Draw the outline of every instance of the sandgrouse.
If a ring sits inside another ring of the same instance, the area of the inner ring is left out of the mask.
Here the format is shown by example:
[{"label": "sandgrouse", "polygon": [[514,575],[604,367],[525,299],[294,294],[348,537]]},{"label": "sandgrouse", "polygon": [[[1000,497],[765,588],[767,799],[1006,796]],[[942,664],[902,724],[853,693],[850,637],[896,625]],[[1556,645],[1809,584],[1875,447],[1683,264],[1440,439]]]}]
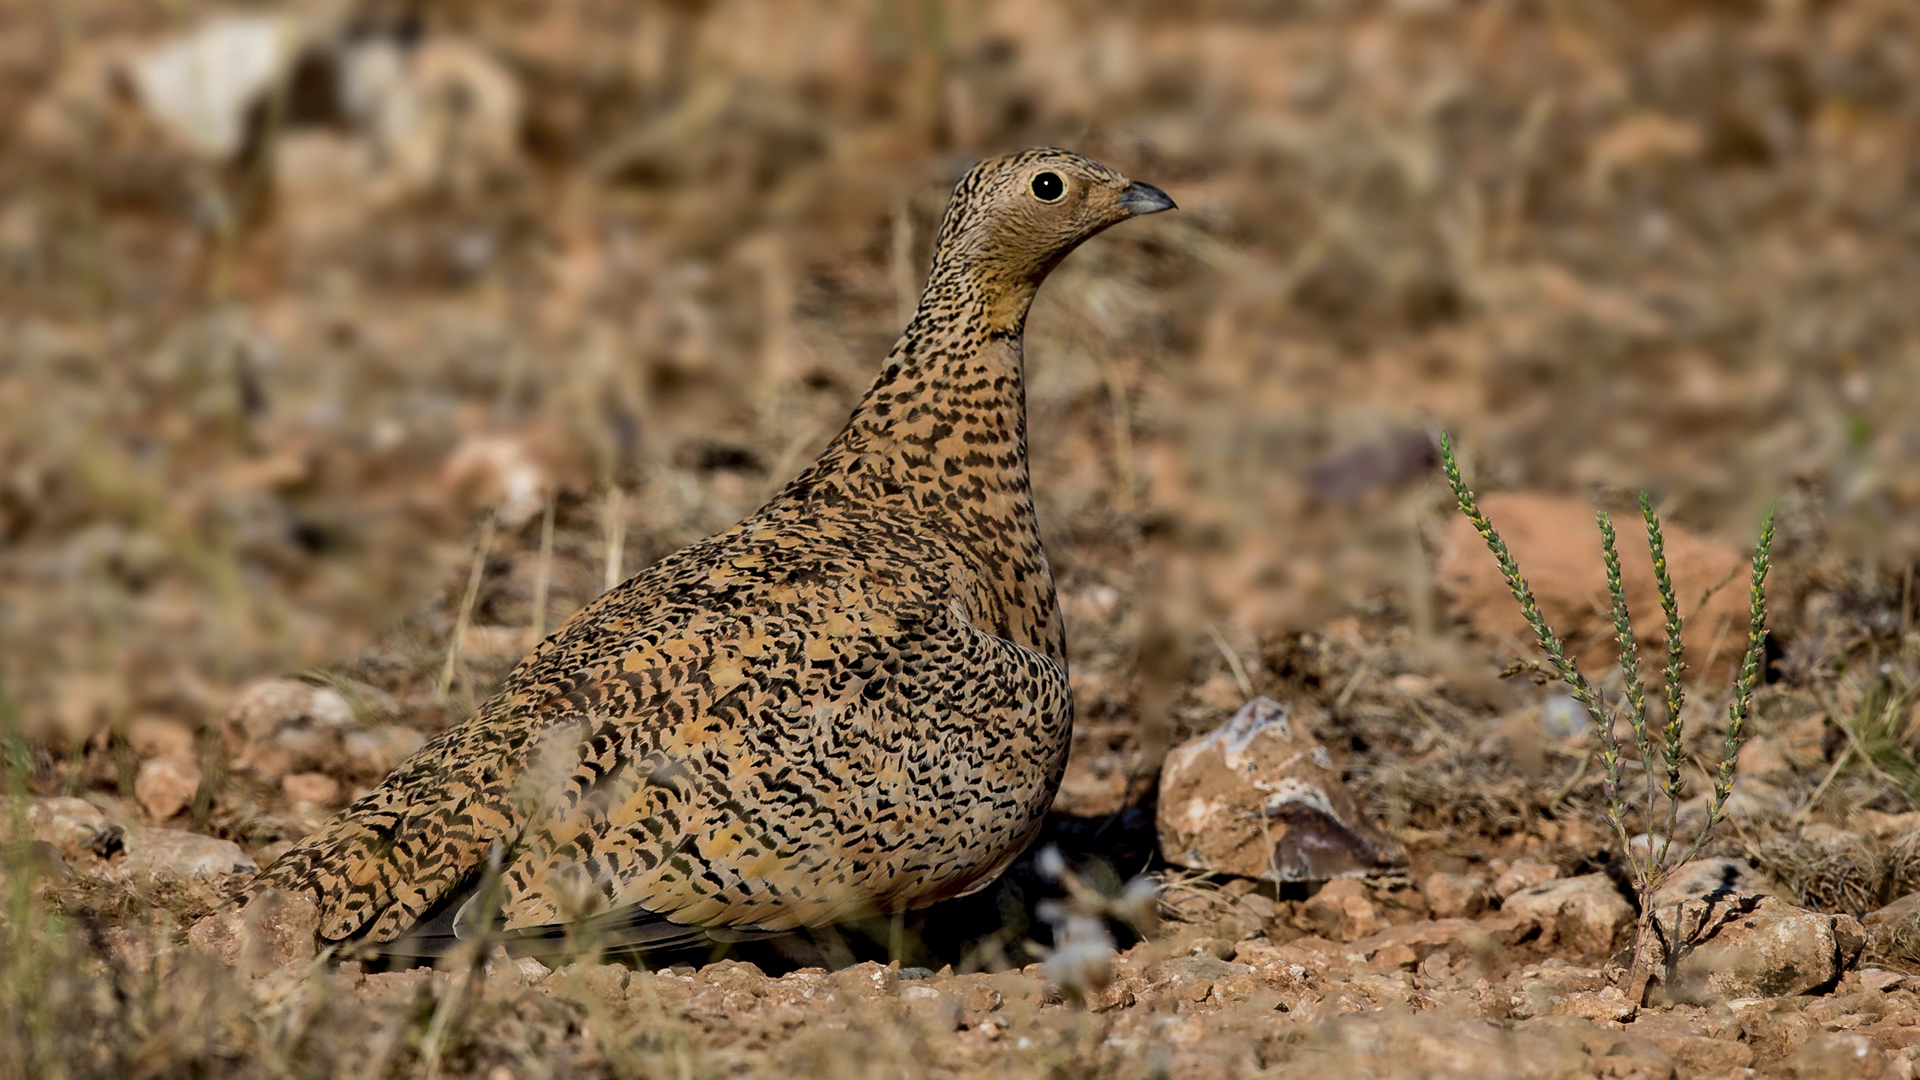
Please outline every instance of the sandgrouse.
[{"label": "sandgrouse", "polygon": [[511,941],[590,931],[604,944],[649,949],[802,928],[920,907],[987,886],[1036,835],[1064,771],[1072,722],[1062,618],[1036,526],[1027,459],[1022,332],[1040,282],[1077,245],[1121,220],[1174,208],[1166,194],[1078,154],[1043,147],[979,163],[956,186],[938,233],[931,275],[915,314],[843,429],[808,468],[744,522],[668,556],[591,602],[532,651],[474,716],[432,740],[370,792],[263,871],[253,887],[308,895],[319,905],[321,939],[389,953],[433,953],[486,920]]}]

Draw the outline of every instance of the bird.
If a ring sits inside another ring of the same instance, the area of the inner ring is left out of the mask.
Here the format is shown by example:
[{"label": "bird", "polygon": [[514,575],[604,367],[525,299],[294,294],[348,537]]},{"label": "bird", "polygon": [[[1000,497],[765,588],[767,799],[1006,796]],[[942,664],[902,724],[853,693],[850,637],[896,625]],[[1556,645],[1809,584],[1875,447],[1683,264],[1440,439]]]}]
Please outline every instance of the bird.
[{"label": "bird", "polygon": [[989,886],[1037,836],[1065,770],[1073,719],[1063,618],[1037,525],[1027,452],[1023,328],[1041,282],[1079,244],[1125,219],[1176,209],[1166,193],[1078,153],[1044,146],[978,162],[958,181],[942,217],[927,283],[913,316],[841,430],[804,470],[743,521],[659,560],[590,602],[533,649],[470,717],[432,738],[379,784],[261,871],[248,890],[309,897],[318,908],[318,941],[363,955],[430,956],[487,933],[514,944],[561,937],[644,951],[766,936],[918,909]]}]

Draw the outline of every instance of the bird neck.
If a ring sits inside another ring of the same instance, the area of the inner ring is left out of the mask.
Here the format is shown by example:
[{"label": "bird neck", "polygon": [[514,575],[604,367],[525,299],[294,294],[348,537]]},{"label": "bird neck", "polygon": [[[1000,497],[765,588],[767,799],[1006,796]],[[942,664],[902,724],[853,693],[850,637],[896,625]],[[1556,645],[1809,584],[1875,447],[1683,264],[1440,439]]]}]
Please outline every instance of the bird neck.
[{"label": "bird neck", "polygon": [[944,505],[950,492],[984,483],[985,492],[1027,493],[1025,390],[1022,334],[1037,282],[988,280],[963,268],[944,272],[937,267],[911,321],[888,355],[887,362],[823,457],[867,458],[907,494],[938,495]]},{"label": "bird neck", "polygon": [[988,289],[973,275],[935,272],[915,315],[843,429],[792,490],[822,494],[835,488],[866,505],[882,507],[919,523],[963,553],[987,611],[976,610],[973,617],[1003,636],[1058,657],[1064,650],[1051,578],[1039,541],[1028,468],[1022,332],[1035,285],[1023,281]]}]

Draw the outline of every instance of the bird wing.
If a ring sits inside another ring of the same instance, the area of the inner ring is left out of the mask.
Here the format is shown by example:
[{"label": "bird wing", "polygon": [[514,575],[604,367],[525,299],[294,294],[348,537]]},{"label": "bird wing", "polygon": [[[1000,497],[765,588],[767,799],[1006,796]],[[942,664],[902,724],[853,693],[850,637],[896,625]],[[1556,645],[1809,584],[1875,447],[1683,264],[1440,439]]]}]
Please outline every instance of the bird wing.
[{"label": "bird wing", "polygon": [[677,671],[699,670],[710,634],[700,625],[673,627],[628,615],[655,607],[659,580],[697,554],[698,544],[662,561],[585,607],[530,654],[473,717],[433,738],[333,821],[286,853],[258,875],[249,890],[277,889],[311,896],[320,908],[319,937],[329,942],[389,943],[462,898],[479,878],[493,852],[504,855],[517,848],[525,823],[544,813],[543,793],[556,787],[575,769],[580,745],[603,716],[633,713],[632,687],[620,678],[619,665],[649,651]]},{"label": "bird wing", "polygon": [[1030,838],[1058,783],[1072,711],[1064,670],[1056,661],[973,626],[962,603],[901,592],[902,572],[868,586],[842,566],[824,566],[813,582],[756,588],[748,598],[722,568],[692,585],[666,575],[690,548],[586,607],[530,656],[473,718],[435,738],[337,819],[264,870],[253,886],[310,894],[320,906],[323,940],[389,943],[444,915],[460,916],[496,850],[503,868],[502,927],[531,932],[587,920],[638,944],[681,939],[681,927],[781,930],[931,902],[989,881]]},{"label": "bird wing", "polygon": [[[665,938],[687,928],[777,931],[919,906],[984,885],[1030,840],[1059,780],[1072,712],[1065,671],[1055,660],[972,626],[962,603],[945,600],[775,614],[713,646],[703,670],[686,674],[638,715],[610,716],[581,731],[576,768],[550,795],[549,810],[525,830],[503,876],[502,928],[520,934],[572,923],[620,935]],[[646,657],[621,666],[630,678],[650,668]]]},{"label": "bird wing", "polygon": [[511,842],[514,832],[511,810],[486,781],[486,770],[449,769],[447,762],[498,760],[500,729],[472,721],[434,738],[376,788],[352,804],[341,816],[274,862],[253,881],[252,891],[273,888],[312,896],[321,910],[320,937],[333,943],[363,936],[376,941],[392,939],[432,908],[447,891],[474,875],[495,843]]}]

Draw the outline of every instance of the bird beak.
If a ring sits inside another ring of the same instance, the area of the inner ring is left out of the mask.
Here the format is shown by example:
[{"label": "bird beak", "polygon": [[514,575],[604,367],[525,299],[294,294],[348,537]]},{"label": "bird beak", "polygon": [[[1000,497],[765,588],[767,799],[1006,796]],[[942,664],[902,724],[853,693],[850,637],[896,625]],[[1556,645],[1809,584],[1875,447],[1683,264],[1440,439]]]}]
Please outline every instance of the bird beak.
[{"label": "bird beak", "polygon": [[1178,208],[1173,200],[1157,187],[1139,182],[1132,182],[1120,196],[1119,205],[1132,216],[1139,216]]}]

